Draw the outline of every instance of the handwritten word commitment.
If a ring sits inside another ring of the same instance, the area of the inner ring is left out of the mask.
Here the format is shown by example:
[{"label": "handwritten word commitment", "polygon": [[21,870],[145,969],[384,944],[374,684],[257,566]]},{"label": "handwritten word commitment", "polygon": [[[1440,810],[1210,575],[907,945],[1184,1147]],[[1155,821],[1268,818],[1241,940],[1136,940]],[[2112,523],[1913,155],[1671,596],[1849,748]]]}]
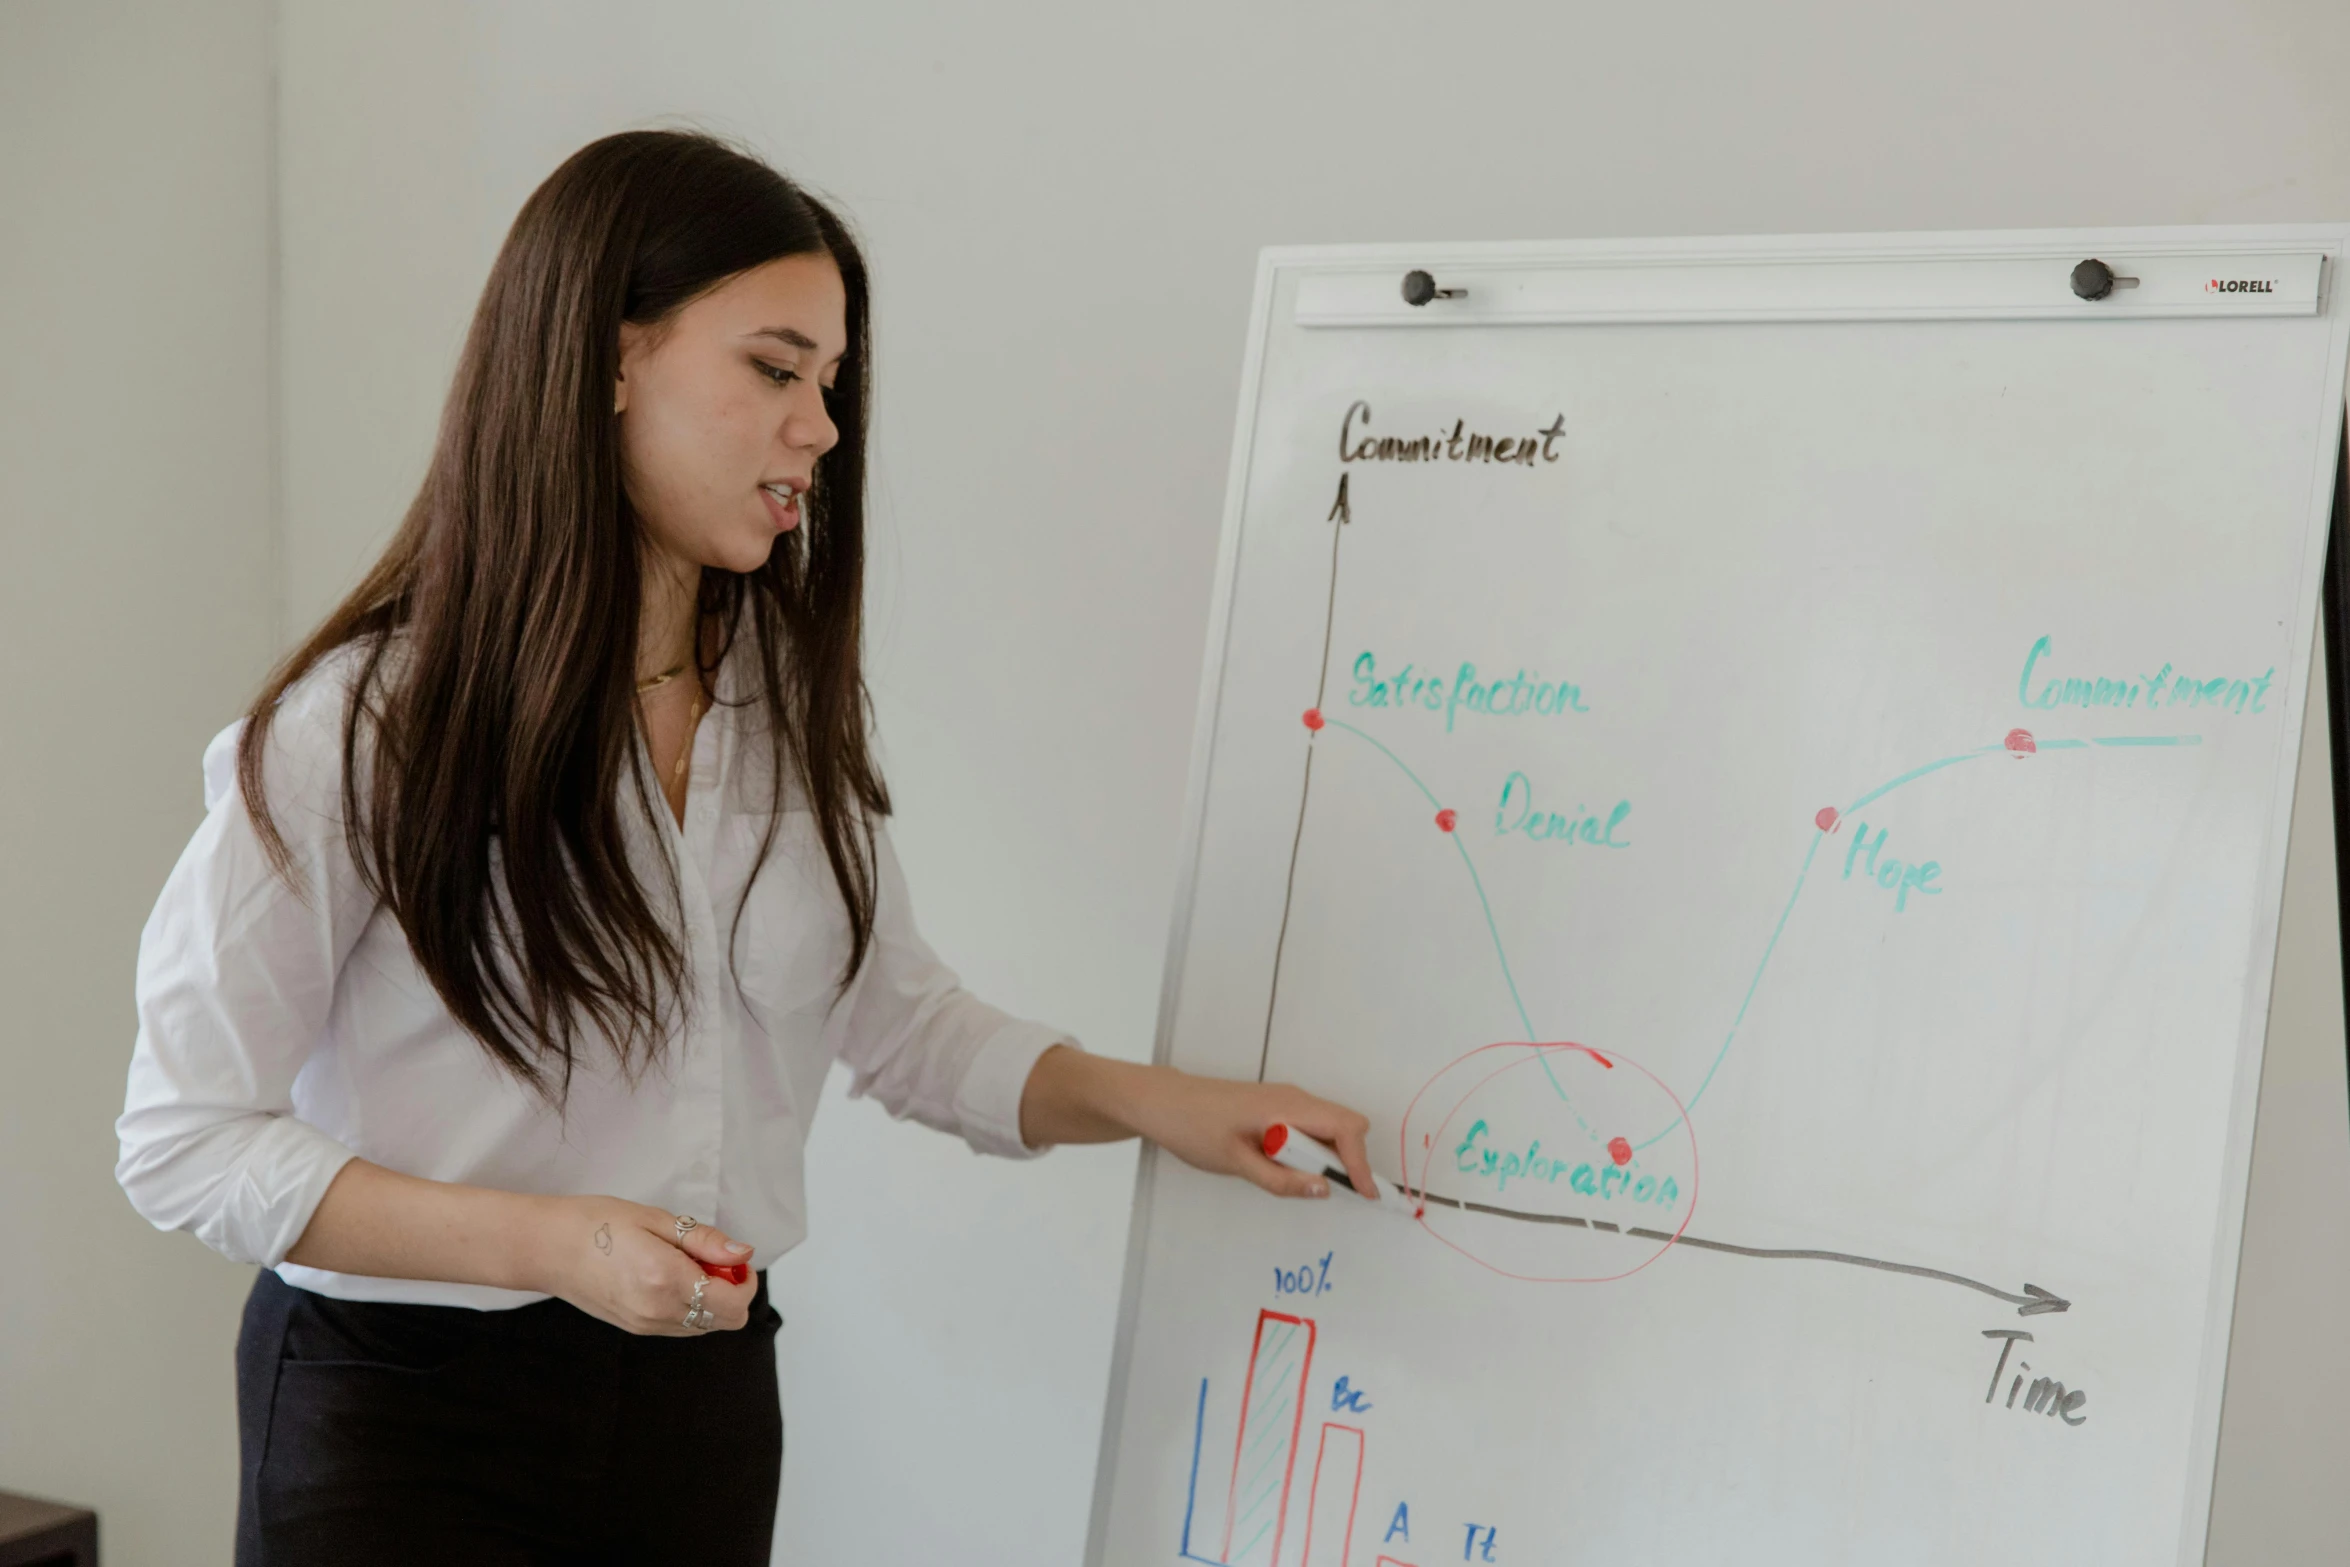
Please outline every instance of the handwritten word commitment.
[{"label": "handwritten word commitment", "polygon": [[2052,657],[2052,638],[2044,635],[2034,641],[2018,681],[2018,699],[2024,706],[2043,709],[2066,707],[2095,708],[2220,708],[2236,714],[2265,712],[2265,699],[2275,671],[2274,665],[2255,679],[2226,676],[2201,679],[2179,672],[2167,662],[2154,675],[2134,677],[2046,675],[2035,692],[2032,685],[2041,660]]},{"label": "handwritten word commitment", "polygon": [[1374,652],[1365,651],[1352,664],[1353,690],[1347,695],[1351,706],[1371,708],[1419,708],[1444,714],[1446,732],[1452,731],[1460,711],[1499,717],[1533,715],[1550,716],[1588,712],[1579,685],[1569,681],[1545,681],[1521,668],[1511,677],[1482,680],[1474,663],[1462,662],[1449,680],[1408,663],[1392,674],[1380,675]]},{"label": "handwritten word commitment", "polygon": [[1342,421],[1340,450],[1341,462],[1474,462],[1518,464],[1529,467],[1558,461],[1555,443],[1564,436],[1563,414],[1556,416],[1550,426],[1524,436],[1500,437],[1467,430],[1464,420],[1456,419],[1451,430],[1411,437],[1373,436],[1369,429],[1373,413],[1367,401],[1357,400],[1350,405]]}]

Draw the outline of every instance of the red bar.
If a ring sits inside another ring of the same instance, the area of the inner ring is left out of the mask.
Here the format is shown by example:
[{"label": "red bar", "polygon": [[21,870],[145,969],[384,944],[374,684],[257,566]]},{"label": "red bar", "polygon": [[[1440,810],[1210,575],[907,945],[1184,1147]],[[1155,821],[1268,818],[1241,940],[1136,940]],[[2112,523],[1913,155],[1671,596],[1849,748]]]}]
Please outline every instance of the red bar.
[{"label": "red bar", "polygon": [[1243,1394],[1221,1558],[1230,1567],[1277,1567],[1304,1410],[1304,1396],[1315,1337],[1315,1325],[1311,1320],[1263,1309],[1259,1315]]},{"label": "red bar", "polygon": [[[1326,1421],[1322,1426],[1309,1497],[1301,1567],[1346,1567],[1351,1549],[1351,1533],[1356,1514],[1366,1439],[1361,1429]],[[1317,1525],[1322,1527],[1326,1560],[1318,1561],[1314,1553]],[[1329,1539],[1335,1531],[1339,1542],[1336,1555],[1328,1555]],[[1339,1451],[1333,1463],[1333,1434],[1337,1433]],[[1325,1492],[1326,1469],[1330,1489]]]}]

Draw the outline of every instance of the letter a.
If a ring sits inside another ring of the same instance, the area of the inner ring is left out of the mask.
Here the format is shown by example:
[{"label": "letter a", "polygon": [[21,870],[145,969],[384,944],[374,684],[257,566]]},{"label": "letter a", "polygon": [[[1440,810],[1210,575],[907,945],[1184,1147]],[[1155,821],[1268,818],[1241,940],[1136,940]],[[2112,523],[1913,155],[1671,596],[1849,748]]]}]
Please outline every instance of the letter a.
[{"label": "letter a", "polygon": [[1408,1543],[1410,1539],[1408,1517],[1408,1503],[1399,1503],[1388,1527],[1382,1543],[1391,1542],[1399,1538]]},{"label": "letter a", "polygon": [[1343,471],[1332,509],[1326,516],[1325,521],[1336,521],[1343,524],[1351,522],[1351,512],[1349,504],[1349,489],[1348,482],[1351,474]]}]

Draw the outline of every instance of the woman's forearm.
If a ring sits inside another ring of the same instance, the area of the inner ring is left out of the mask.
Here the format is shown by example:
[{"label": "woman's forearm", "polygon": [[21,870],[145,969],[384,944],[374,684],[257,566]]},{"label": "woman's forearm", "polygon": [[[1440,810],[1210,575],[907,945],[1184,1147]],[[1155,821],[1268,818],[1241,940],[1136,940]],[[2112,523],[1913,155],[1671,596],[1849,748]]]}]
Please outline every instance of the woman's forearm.
[{"label": "woman's forearm", "polygon": [[[534,1195],[418,1178],[355,1157],[339,1171],[287,1261],[332,1272],[493,1286],[554,1296],[631,1333],[676,1336],[713,1328],[743,1328],[759,1283],[730,1282],[725,1270],[753,1263],[753,1248],[706,1222],[685,1230],[668,1210],[608,1195]],[[709,1318],[690,1325],[685,1316],[698,1304]]]},{"label": "woman's forearm", "polygon": [[555,1293],[550,1242],[559,1199],[419,1178],[355,1157],[340,1169],[287,1260],[303,1266],[345,1274],[440,1281]]},{"label": "woman's forearm", "polygon": [[1038,1057],[1025,1084],[1020,1109],[1020,1128],[1023,1140],[1032,1148],[1061,1143],[1101,1143],[1137,1135],[1131,1107],[1160,1069],[1055,1045]]},{"label": "woman's forearm", "polygon": [[1375,1198],[1377,1188],[1364,1141],[1369,1122],[1359,1113],[1290,1085],[1201,1077],[1167,1066],[1134,1064],[1055,1044],[1035,1059],[1020,1104],[1020,1134],[1031,1149],[1055,1143],[1101,1143],[1139,1134],[1199,1169],[1241,1176],[1283,1196],[1326,1196],[1327,1179],[1274,1164],[1262,1151],[1263,1133],[1279,1121],[1333,1145],[1357,1193]]}]

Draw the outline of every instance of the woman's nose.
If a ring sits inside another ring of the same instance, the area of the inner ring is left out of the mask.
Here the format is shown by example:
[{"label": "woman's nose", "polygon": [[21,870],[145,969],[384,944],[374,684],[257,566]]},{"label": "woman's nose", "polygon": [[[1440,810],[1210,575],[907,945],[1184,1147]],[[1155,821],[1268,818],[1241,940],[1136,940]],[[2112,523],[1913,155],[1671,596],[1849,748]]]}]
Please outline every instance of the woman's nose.
[{"label": "woman's nose", "polygon": [[820,397],[808,408],[794,409],[786,419],[784,434],[786,442],[793,447],[812,449],[820,456],[838,443],[839,431]]}]

